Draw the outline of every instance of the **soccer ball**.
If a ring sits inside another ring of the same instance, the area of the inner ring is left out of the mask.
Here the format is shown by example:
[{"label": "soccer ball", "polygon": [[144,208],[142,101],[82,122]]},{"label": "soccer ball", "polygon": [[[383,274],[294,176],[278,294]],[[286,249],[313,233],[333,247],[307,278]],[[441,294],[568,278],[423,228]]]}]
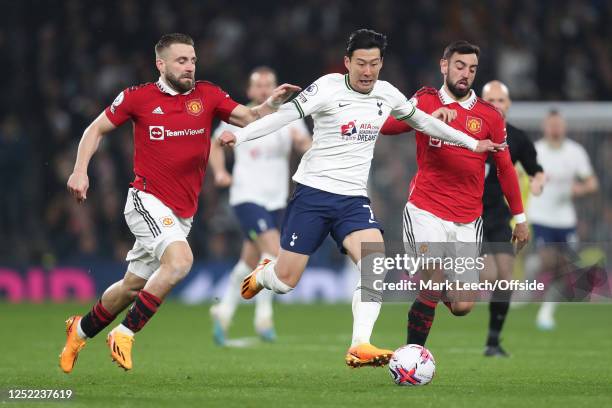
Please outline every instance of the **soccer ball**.
[{"label": "soccer ball", "polygon": [[408,344],[396,350],[393,354],[389,362],[389,369],[392,379],[397,385],[406,386],[414,386],[425,385],[431,382],[435,374],[435,361],[433,356],[429,350],[422,346],[415,344]]}]

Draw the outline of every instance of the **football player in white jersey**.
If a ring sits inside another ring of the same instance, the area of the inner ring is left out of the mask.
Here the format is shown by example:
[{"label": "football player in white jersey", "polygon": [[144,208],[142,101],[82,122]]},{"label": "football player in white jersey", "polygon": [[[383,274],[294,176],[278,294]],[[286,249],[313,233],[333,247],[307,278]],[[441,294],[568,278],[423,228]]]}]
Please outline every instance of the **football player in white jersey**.
[{"label": "football player in white jersey", "polygon": [[[211,145],[210,164],[214,172],[215,184],[220,187],[230,186],[229,202],[235,212],[245,236],[239,261],[233,268],[230,274],[228,286],[220,302],[212,307],[210,311],[213,322],[213,336],[216,343],[223,346],[226,342],[226,334],[240,299],[240,286],[242,281],[257,265],[261,259],[276,259],[280,248],[280,225],[288,197],[289,163],[292,146],[301,153],[309,149],[311,144],[310,133],[303,119],[299,119],[268,136],[246,144],[242,144],[234,149],[233,176],[226,169],[223,149],[216,142]],[[276,337],[273,322],[273,292],[265,289],[255,300],[255,313],[254,322],[255,330],[263,341],[273,342]],[[250,72],[247,95],[252,104],[258,105],[266,101],[276,86],[277,80],[275,72],[270,67],[259,67]],[[214,139],[226,130],[234,131],[240,128],[221,122],[212,135]]]},{"label": "football player in white jersey", "polygon": [[[479,152],[494,151],[505,147],[487,140],[478,141],[417,109],[402,93],[389,83],[378,79],[386,45],[386,36],[371,30],[363,29],[351,33],[344,59],[347,75],[329,74],[318,79],[291,102],[281,106],[278,112],[258,121],[256,126],[249,126],[234,133],[225,131],[219,138],[221,144],[234,145],[264,136],[299,118],[311,115],[314,122],[313,145],[303,158],[293,179],[297,184],[287,208],[281,231],[281,249],[276,261],[264,260],[242,283],[242,297],[251,298],[264,288],[280,293],[287,293],[293,289],[301,277],[310,256],[320,245],[325,237],[330,233],[342,252],[347,253],[361,272],[362,261],[367,264],[365,257],[384,257],[384,244],[380,226],[373,213],[367,193],[367,182],[376,139],[380,129],[389,115],[409,122],[412,127],[436,137]],[[370,337],[381,307],[382,293],[373,289],[372,282],[360,281],[353,296],[353,333],[351,345],[344,360],[352,367],[385,365],[393,352],[370,345]],[[371,271],[364,270],[361,276],[363,280],[370,279]],[[362,243],[368,243],[368,250],[362,253]]]},{"label": "football player in white jersey", "polygon": [[[547,176],[547,185],[540,196],[531,195],[528,202],[528,214],[532,224],[534,235],[534,241],[539,249],[542,270],[553,271],[558,274],[567,270],[567,259],[563,254],[563,245],[577,242],[576,228],[577,220],[573,199],[596,192],[598,188],[598,182],[585,149],[578,143],[566,137],[566,122],[557,111],[551,111],[543,123],[543,138],[535,143],[538,159]],[[537,316],[537,326],[543,330],[550,330],[555,327],[554,312],[556,308],[559,293],[562,289],[562,283],[557,275],[548,289]]]}]

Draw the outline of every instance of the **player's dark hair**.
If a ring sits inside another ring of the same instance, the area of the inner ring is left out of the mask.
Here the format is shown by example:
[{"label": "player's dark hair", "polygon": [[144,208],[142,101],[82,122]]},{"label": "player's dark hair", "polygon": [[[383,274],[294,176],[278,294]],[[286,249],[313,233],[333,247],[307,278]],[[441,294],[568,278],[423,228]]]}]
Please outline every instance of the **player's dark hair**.
[{"label": "player's dark hair", "polygon": [[171,33],[169,34],[164,34],[159,40],[155,46],[155,50],[156,56],[159,56],[162,51],[169,47],[173,44],[184,44],[194,46],[194,41],[189,35],[181,33]]},{"label": "player's dark hair", "polygon": [[387,44],[387,40],[386,36],[371,29],[360,29],[351,33],[347,44],[346,55],[350,58],[352,57],[353,53],[356,49],[366,49],[379,48],[381,58],[383,57]]},{"label": "player's dark hair", "polygon": [[460,40],[450,43],[444,50],[443,54],[442,59],[450,60],[453,54],[457,53],[462,55],[469,54],[476,54],[477,57],[479,57],[480,51],[479,47],[464,40]]}]

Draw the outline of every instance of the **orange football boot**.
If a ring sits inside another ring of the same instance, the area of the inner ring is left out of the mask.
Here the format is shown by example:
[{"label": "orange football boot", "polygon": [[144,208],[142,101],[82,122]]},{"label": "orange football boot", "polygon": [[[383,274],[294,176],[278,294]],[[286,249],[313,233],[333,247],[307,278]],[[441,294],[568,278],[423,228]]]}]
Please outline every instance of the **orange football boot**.
[{"label": "orange football boot", "polygon": [[393,350],[380,349],[369,343],[363,343],[349,348],[345,358],[346,364],[351,367],[356,368],[364,366],[383,366],[388,363],[393,353]]},{"label": "orange football boot", "polygon": [[241,290],[241,296],[245,299],[250,299],[257,295],[264,287],[257,283],[256,277],[257,273],[263,269],[271,260],[267,259],[263,259],[255,269],[248,275],[244,278],[242,283]]},{"label": "orange football boot", "polygon": [[65,321],[66,329],[66,342],[64,347],[59,356],[59,364],[64,373],[70,373],[73,369],[78,357],[78,353],[86,344],[86,340],[80,337],[77,332],[77,327],[82,317],[77,315],[69,318]]},{"label": "orange football boot", "polygon": [[109,346],[112,360],[125,370],[129,370],[133,367],[131,354],[132,346],[134,342],[134,336],[120,332],[116,330],[112,330],[107,337],[107,345]]}]

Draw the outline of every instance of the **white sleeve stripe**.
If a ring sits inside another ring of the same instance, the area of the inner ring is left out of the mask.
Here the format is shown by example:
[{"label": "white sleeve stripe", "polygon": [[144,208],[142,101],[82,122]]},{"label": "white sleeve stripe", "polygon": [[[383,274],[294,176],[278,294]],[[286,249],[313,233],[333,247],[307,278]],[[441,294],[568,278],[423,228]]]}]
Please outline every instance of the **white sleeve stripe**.
[{"label": "white sleeve stripe", "polygon": [[398,120],[402,121],[410,118],[415,113],[416,109],[413,104],[412,109],[412,110],[410,114],[397,118],[397,120]]},{"label": "white sleeve stripe", "polygon": [[304,112],[298,101],[295,99],[294,98],[291,102],[293,103],[298,111],[299,115],[300,113],[300,118],[304,118]]}]

